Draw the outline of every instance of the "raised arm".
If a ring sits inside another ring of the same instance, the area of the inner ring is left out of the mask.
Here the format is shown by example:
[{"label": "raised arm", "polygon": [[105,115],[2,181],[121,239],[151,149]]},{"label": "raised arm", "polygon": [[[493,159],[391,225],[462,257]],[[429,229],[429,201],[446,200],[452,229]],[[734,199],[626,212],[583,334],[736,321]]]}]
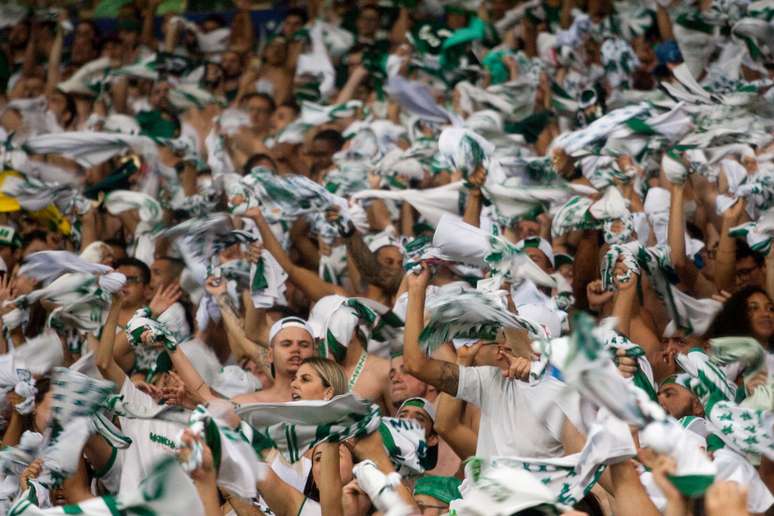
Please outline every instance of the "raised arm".
[{"label": "raised arm", "polygon": [[729,235],[730,229],[734,227],[737,223],[744,210],[745,200],[737,200],[735,204],[726,210],[722,215],[722,222],[717,254],[715,276],[715,283],[718,289],[730,291],[733,289],[735,283],[736,263],[736,243],[734,238]]},{"label": "raised arm", "polygon": [[486,170],[480,165],[469,178],[467,183],[469,183],[463,221],[471,225],[478,227],[480,226],[480,217],[482,206],[482,194],[481,189],[486,179]]},{"label": "raised arm", "polygon": [[95,354],[96,358],[96,364],[101,374],[107,379],[115,383],[115,387],[116,391],[120,391],[126,379],[126,375],[113,358],[113,350],[115,339],[118,320],[123,301],[120,297],[114,295],[105,325],[103,326],[99,344]]},{"label": "raised arm", "polygon": [[635,287],[639,277],[632,273],[630,277],[624,281],[615,280],[617,291],[615,295],[614,300],[612,316],[617,319],[616,329],[623,335],[631,338],[631,334],[630,327],[636,299],[637,291]]},{"label": "raised arm", "polygon": [[234,2],[238,9],[233,19],[231,37],[231,49],[237,52],[242,53],[249,51],[253,46],[254,33],[250,13],[250,2],[247,0],[238,0]]},{"label": "raised arm", "polygon": [[426,291],[430,275],[429,270],[423,264],[422,271],[418,274],[408,274],[408,299],[407,314],[404,332],[404,363],[408,373],[423,381],[452,396],[457,396],[459,380],[459,368],[457,364],[435,359],[425,355],[420,348],[419,337],[424,325],[424,308]]},{"label": "raised arm", "polygon": [[321,453],[320,464],[320,481],[318,485],[320,496],[320,503],[322,514],[333,516],[343,516],[342,495],[343,484],[340,473],[340,466],[339,443],[323,443],[318,446]]},{"label": "raised arm", "polygon": [[[229,337],[228,341],[232,351],[238,359],[248,357],[263,369],[267,376],[271,376],[267,355],[267,349],[265,345],[260,345],[248,338],[238,316],[234,312],[227,295],[225,282],[218,282],[218,278],[210,277],[207,281],[206,288],[208,293],[214,297],[218,305],[224,325]],[[246,302],[252,304],[252,299],[247,299]]]},{"label": "raised arm", "polygon": [[143,19],[142,30],[140,39],[141,43],[149,49],[155,51],[157,47],[157,43],[154,34],[154,28],[155,14],[158,7],[161,3],[161,0],[150,0],[147,4],[146,8],[143,14]]},{"label": "raised arm", "polygon": [[64,30],[61,23],[66,20],[66,14],[64,11],[59,15],[59,19],[55,31],[55,37],[49,55],[49,60],[47,66],[46,91],[47,95],[51,95],[55,91],[56,87],[60,80],[60,72],[64,35]]},{"label": "raised arm", "polygon": [[[476,430],[468,426],[461,420],[465,407],[465,402],[445,393],[440,393],[437,404],[437,415],[434,427],[437,432],[449,445],[452,449],[463,461],[475,455],[478,437]],[[458,352],[457,363],[464,366],[472,364],[476,354],[483,344],[479,343],[474,346],[461,348]]]},{"label": "raised arm", "polygon": [[344,296],[349,296],[348,292],[342,288],[324,281],[314,272],[294,264],[274,235],[267,222],[258,208],[254,208],[247,211],[245,216],[252,218],[255,222],[261,235],[265,249],[269,251],[286,272],[293,283],[304,291],[311,301],[316,301],[325,296],[336,294]]}]

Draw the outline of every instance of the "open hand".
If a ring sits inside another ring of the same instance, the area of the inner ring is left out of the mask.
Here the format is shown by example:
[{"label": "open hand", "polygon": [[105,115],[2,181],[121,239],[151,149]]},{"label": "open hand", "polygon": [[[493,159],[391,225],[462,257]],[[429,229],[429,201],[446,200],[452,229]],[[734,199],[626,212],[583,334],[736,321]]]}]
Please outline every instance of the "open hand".
[{"label": "open hand", "polygon": [[159,316],[178,301],[182,297],[182,292],[179,283],[175,282],[165,286],[163,286],[158,289],[150,303],[150,307],[152,315],[154,318]]}]

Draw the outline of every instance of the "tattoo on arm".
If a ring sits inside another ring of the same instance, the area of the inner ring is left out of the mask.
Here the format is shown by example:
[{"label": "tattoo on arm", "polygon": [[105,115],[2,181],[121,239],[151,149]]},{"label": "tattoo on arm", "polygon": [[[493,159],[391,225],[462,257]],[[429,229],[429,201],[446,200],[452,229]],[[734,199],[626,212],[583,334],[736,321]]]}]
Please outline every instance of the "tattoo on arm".
[{"label": "tattoo on arm", "polygon": [[459,369],[458,365],[450,362],[440,361],[440,373],[438,378],[434,384],[435,387],[448,394],[454,397],[457,395],[459,383]]}]

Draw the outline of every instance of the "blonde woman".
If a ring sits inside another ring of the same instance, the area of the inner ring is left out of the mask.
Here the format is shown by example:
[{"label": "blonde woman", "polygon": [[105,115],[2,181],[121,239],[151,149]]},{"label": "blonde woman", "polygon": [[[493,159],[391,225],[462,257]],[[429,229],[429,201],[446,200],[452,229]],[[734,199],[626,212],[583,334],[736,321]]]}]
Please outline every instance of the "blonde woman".
[{"label": "blonde woman", "polygon": [[334,361],[329,359],[315,356],[304,359],[296,373],[290,387],[293,401],[304,400],[329,400],[348,391],[346,376],[342,367]]}]

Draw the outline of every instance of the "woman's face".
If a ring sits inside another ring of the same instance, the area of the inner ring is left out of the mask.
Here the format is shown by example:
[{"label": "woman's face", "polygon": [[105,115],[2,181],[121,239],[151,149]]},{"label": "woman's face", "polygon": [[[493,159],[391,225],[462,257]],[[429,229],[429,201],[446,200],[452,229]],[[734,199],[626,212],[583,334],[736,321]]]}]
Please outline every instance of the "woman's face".
[{"label": "woman's face", "polygon": [[764,293],[756,292],[749,297],[746,302],[747,306],[747,312],[754,337],[760,341],[768,341],[774,332],[774,320],[771,315],[774,310],[774,305]]},{"label": "woman's face", "polygon": [[[342,483],[344,486],[353,479],[352,471],[353,467],[353,458],[350,450],[345,444],[339,444],[339,466]],[[321,448],[318,446],[313,453],[313,459],[312,472],[313,478],[319,487],[321,477],[321,472],[320,472],[322,452]]]},{"label": "woman's face", "polygon": [[294,401],[301,400],[328,400],[332,398],[334,393],[332,387],[325,387],[321,378],[315,369],[310,364],[302,364],[296,373],[291,385],[291,396]]}]

